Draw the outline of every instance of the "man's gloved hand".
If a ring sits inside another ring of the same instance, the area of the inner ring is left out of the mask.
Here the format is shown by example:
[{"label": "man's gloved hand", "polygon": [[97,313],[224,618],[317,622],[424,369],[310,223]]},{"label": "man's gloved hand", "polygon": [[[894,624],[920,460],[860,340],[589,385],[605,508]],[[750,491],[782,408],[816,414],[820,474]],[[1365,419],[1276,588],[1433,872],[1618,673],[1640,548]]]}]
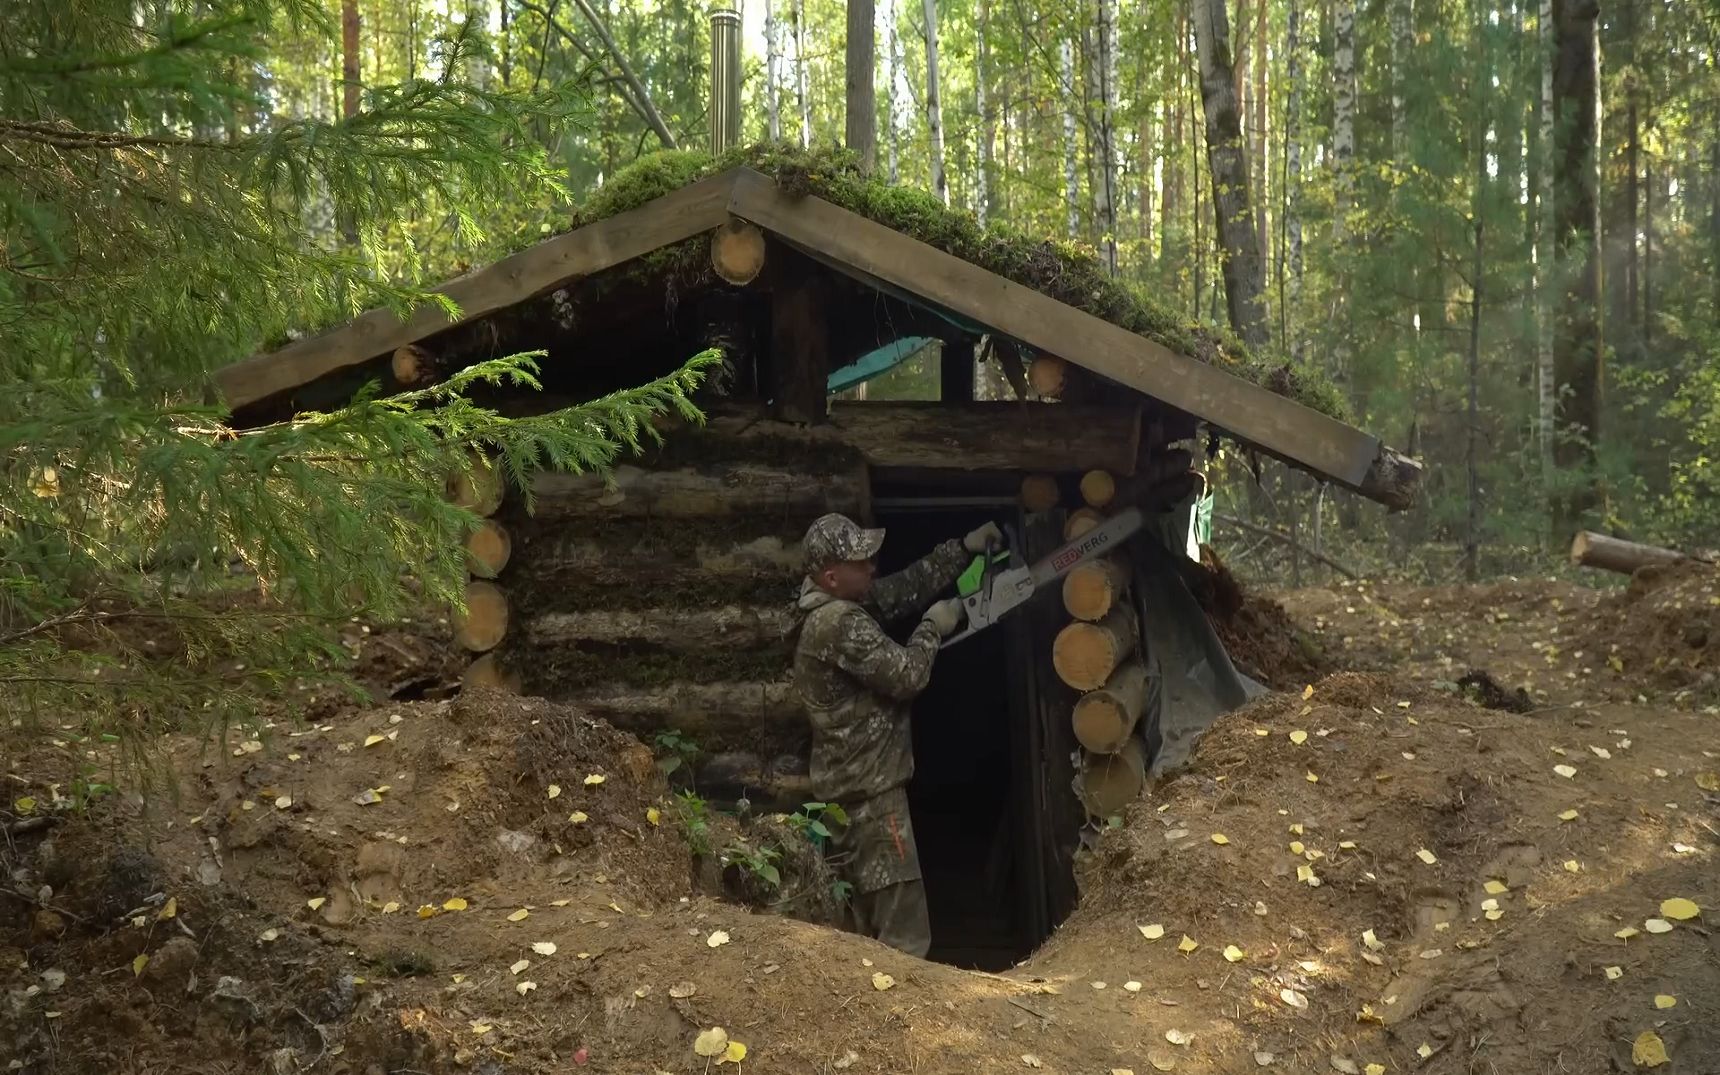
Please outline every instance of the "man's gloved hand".
[{"label": "man's gloved hand", "polygon": [[963,547],[968,553],[979,554],[985,552],[988,547],[1001,547],[1004,543],[1002,532],[995,522],[987,522],[969,533],[962,540]]},{"label": "man's gloved hand", "polygon": [[941,638],[947,638],[958,630],[963,616],[963,609],[961,599],[951,598],[933,603],[921,618],[933,624]]}]

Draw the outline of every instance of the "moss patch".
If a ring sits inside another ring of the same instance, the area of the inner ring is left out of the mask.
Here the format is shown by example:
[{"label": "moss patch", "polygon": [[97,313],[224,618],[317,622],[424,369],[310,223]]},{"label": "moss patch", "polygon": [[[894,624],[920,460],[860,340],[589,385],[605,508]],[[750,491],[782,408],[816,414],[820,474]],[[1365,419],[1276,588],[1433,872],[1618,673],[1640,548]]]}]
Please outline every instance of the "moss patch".
[{"label": "moss patch", "polygon": [[[1195,324],[1107,274],[1093,250],[1070,242],[1032,235],[1004,224],[983,228],[970,213],[948,208],[926,191],[889,185],[860,174],[850,153],[838,149],[809,152],[785,145],[763,144],[737,149],[716,158],[697,151],[677,150],[652,154],[617,172],[575,215],[575,227],[638,207],[709,175],[744,164],[772,176],[788,192],[818,196],[1044,294],[1335,417],[1348,419],[1348,409],[1338,389],[1320,374],[1254,355],[1230,334]],[[678,264],[679,248],[668,248],[663,265]]]}]

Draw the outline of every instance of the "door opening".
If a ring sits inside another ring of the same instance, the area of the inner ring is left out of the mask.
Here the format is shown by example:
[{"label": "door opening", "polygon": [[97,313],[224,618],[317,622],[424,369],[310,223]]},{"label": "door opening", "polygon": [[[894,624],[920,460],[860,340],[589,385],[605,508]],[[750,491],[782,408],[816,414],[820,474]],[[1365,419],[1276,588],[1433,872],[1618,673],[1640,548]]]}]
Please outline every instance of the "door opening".
[{"label": "door opening", "polygon": [[[913,732],[916,772],[909,788],[910,807],[928,896],[932,934],[931,959],[971,968],[997,970],[1012,966],[1034,950],[1065,915],[1073,880],[1068,858],[1059,848],[1058,822],[1035,805],[1042,797],[1046,774],[1045,739],[1034,726],[1044,718],[1034,678],[1024,672],[1036,647],[1034,620],[1023,612],[940,653],[928,687],[913,704]],[[985,506],[953,500],[879,498],[875,517],[890,532],[878,561],[881,575],[901,569],[941,541],[962,534],[989,520],[1012,526],[1020,521],[1012,503]],[[1049,653],[1050,639],[1037,640],[1038,653]]]}]

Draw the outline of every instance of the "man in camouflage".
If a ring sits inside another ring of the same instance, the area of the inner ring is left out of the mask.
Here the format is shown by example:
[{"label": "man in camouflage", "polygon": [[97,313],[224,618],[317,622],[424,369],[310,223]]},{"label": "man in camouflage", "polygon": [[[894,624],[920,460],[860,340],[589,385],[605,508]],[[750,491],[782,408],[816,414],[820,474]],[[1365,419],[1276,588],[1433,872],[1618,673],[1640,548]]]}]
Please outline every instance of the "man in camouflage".
[{"label": "man in camouflage", "polygon": [[[794,681],[814,727],[810,777],[815,795],[843,806],[849,820],[833,841],[855,895],[854,905],[861,931],[912,955],[925,956],[931,941],[926,899],[909,813],[906,787],[914,769],[909,721],[911,700],[926,687],[940,642],[959,627],[962,606],[955,598],[932,603],[936,594],[952,584],[974,555],[1002,541],[997,525],[988,523],[959,540],[948,540],[902,572],[874,581],[874,559],[884,539],[883,529],[865,529],[840,514],[828,514],[813,522],[804,539],[807,573],[796,607],[801,620],[793,666]],[[919,620],[904,644],[897,644],[883,628],[907,623],[916,616]]]}]

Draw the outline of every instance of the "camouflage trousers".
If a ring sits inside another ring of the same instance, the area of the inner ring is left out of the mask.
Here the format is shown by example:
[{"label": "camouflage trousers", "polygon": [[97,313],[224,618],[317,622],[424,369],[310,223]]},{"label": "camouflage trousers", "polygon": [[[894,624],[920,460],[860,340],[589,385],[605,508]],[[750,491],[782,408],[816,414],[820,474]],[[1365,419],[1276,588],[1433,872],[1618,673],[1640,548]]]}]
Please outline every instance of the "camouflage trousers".
[{"label": "camouflage trousers", "polygon": [[835,834],[832,850],[843,859],[842,874],[854,888],[854,910],[859,931],[909,954],[924,957],[931,941],[927,903],[905,789],[896,788],[862,802],[845,805],[849,824]]}]

